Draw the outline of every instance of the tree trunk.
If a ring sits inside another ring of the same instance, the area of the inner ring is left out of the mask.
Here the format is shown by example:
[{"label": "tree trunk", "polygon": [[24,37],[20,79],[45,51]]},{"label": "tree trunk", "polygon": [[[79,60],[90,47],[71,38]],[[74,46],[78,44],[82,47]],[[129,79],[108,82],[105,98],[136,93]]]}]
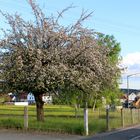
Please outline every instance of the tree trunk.
[{"label": "tree trunk", "polygon": [[37,121],[44,121],[44,112],[43,108],[44,102],[43,103],[42,98],[43,94],[34,94],[36,103],[36,109],[37,117]]},{"label": "tree trunk", "polygon": [[93,111],[94,113],[95,109],[97,101],[97,95],[96,93],[93,105]]},{"label": "tree trunk", "polygon": [[95,99],[93,105],[93,111],[95,111],[95,107],[96,105],[97,99]]},{"label": "tree trunk", "polygon": [[75,116],[77,119],[78,115],[78,109],[77,104],[73,105],[75,106]]}]

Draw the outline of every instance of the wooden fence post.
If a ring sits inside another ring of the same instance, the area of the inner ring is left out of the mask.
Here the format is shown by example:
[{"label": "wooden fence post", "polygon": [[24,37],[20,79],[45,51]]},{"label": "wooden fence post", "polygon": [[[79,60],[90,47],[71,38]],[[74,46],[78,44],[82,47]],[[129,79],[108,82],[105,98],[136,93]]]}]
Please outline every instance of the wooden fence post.
[{"label": "wooden fence post", "polygon": [[139,109],[137,109],[137,123],[139,123],[139,117],[140,113],[139,115]]},{"label": "wooden fence post", "polygon": [[122,107],[121,112],[121,122],[123,128],[124,126],[124,111]]},{"label": "wooden fence post", "polygon": [[135,123],[134,122],[134,115],[133,117],[134,113],[133,115],[133,109],[130,109],[131,113],[131,124]]},{"label": "wooden fence post", "polygon": [[140,122],[140,109],[138,109],[138,122]]},{"label": "wooden fence post", "polygon": [[24,108],[24,129],[27,130],[28,128],[28,107],[26,105]]},{"label": "wooden fence post", "polygon": [[109,106],[107,106],[106,109],[106,129],[109,130]]}]

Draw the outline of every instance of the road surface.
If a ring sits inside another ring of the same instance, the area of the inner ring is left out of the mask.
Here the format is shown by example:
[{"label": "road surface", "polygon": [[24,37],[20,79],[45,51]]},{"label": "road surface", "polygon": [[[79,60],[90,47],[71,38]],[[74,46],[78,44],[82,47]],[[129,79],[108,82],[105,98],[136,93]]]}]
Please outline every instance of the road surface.
[{"label": "road surface", "polygon": [[136,126],[138,127],[132,127],[127,129],[111,132],[106,133],[95,135],[95,136],[84,139],[81,140],[140,140],[140,126]]}]

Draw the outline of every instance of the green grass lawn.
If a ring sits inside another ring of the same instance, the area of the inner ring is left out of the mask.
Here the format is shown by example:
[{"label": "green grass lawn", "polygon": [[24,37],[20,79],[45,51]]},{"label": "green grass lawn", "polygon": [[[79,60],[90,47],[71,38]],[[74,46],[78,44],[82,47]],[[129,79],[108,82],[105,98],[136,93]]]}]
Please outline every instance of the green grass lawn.
[{"label": "green grass lawn", "polygon": [[[44,107],[45,117],[45,121],[43,122],[37,122],[36,119],[36,110],[35,106],[28,106],[29,122],[29,130],[34,130],[52,132],[66,133],[73,134],[83,135],[84,133],[83,109],[80,109],[78,118],[75,117],[75,113],[74,108],[69,106],[53,105],[45,105]],[[0,105],[0,127],[8,128],[25,129],[23,128],[24,124],[24,121],[23,116],[24,108],[23,106],[5,105]],[[89,134],[93,134],[106,131],[106,114],[105,110],[97,110],[93,112],[90,108],[89,111]],[[112,129],[116,129],[122,127],[121,124],[121,112],[119,111],[112,111],[108,114],[110,114],[109,125],[110,130]],[[125,125],[129,125],[132,123],[131,112],[125,110],[124,115],[125,113]],[[139,111],[135,111],[134,114],[133,120],[135,124],[138,123],[138,112]]]}]

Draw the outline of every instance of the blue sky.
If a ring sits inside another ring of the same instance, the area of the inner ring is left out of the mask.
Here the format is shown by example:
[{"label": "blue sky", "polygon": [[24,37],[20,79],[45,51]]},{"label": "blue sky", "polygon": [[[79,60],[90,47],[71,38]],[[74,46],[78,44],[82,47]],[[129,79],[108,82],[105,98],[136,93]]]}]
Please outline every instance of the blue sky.
[{"label": "blue sky", "polygon": [[[75,8],[70,10],[65,13],[63,18],[61,21],[62,24],[69,24],[76,20],[80,15],[82,9],[88,10],[89,12],[93,11],[93,16],[88,20],[84,23],[84,25],[97,31],[107,34],[114,35],[117,41],[121,43],[121,49],[122,47],[121,55],[123,56],[123,60],[122,65],[128,67],[128,69],[123,73],[122,83],[119,87],[126,87],[126,76],[129,74],[136,73],[140,72],[140,46],[139,48],[140,42],[140,15],[139,17],[140,9],[140,0],[86,0],[35,0],[46,13],[48,15],[52,14],[56,15],[57,11],[61,11],[64,7],[65,8],[71,4],[72,4],[77,7]],[[11,13],[17,12],[21,14],[21,16],[22,16],[27,19],[27,20],[31,18],[31,9],[28,4],[26,0],[0,0],[0,9],[3,11]],[[140,89],[140,73],[139,75],[132,77],[130,77],[130,88],[136,88]],[[3,21],[3,19],[1,15],[0,17],[0,28],[2,27],[7,28],[7,26]]]}]

